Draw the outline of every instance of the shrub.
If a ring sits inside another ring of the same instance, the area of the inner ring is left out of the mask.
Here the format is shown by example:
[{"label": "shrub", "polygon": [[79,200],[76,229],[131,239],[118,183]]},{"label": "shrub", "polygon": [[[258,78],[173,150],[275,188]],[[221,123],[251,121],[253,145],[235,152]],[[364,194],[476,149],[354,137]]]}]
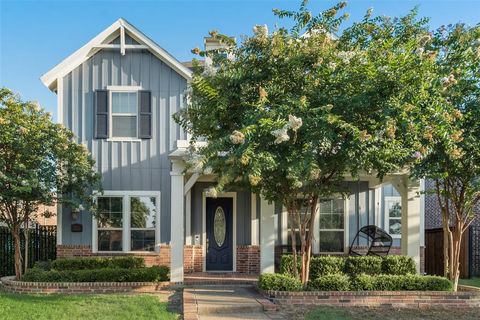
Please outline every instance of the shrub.
[{"label": "shrub", "polygon": [[126,257],[116,257],[112,258],[98,257],[91,257],[71,258],[54,260],[51,265],[52,269],[60,271],[68,270],[105,269],[116,269],[118,268],[123,269],[127,269],[144,268],[145,264],[144,259],[139,257],[124,256]]},{"label": "shrub", "polygon": [[362,274],[376,275],[382,273],[382,258],[374,256],[363,256],[359,257],[346,257],[345,262],[344,272],[348,275],[352,277]]},{"label": "shrub", "polygon": [[328,291],[346,291],[350,290],[350,280],[348,276],[344,274],[340,274],[331,274],[319,277],[310,281],[308,285],[309,290]]},{"label": "shrub", "polygon": [[345,258],[341,257],[331,256],[319,256],[317,257],[312,257],[310,265],[310,279],[315,279],[319,277],[324,276],[331,274],[335,274],[342,273],[344,269],[345,263]]},{"label": "shrub", "polygon": [[[280,267],[280,274],[288,275],[293,277],[294,275],[293,255],[283,255],[281,256]],[[299,257],[297,262],[297,270],[300,270],[301,264]]]},{"label": "shrub", "polygon": [[165,281],[169,280],[169,268],[164,266],[154,266],[156,267],[130,269],[118,268],[110,268],[87,270],[88,269],[76,270],[55,270],[45,271],[38,268],[29,269],[22,278],[23,281],[32,282],[148,282]]},{"label": "shrub", "polygon": [[389,291],[452,291],[452,284],[448,279],[436,276],[424,276],[408,274],[409,275],[382,275],[372,276],[363,274],[352,279],[352,290],[366,290]]},{"label": "shrub", "polygon": [[259,287],[263,290],[286,291],[300,291],[303,289],[302,284],[300,280],[284,274],[273,274],[265,273],[260,275],[259,280]]},{"label": "shrub", "polygon": [[49,260],[47,261],[36,261],[34,264],[33,268],[37,268],[42,270],[49,271],[51,268],[51,261]]},{"label": "shrub", "polygon": [[[332,274],[340,273],[344,270],[345,258],[341,257],[331,256],[318,256],[316,257],[312,257],[310,263],[310,279],[315,279],[321,276]],[[281,257],[280,268],[280,273],[287,275],[294,276],[293,263],[293,255],[284,255]],[[300,270],[302,260],[298,259],[298,270]]]},{"label": "shrub", "polygon": [[382,274],[396,275],[417,274],[415,263],[411,257],[403,256],[397,256],[391,255],[393,256],[387,256],[382,259]]},{"label": "shrub", "polygon": [[351,278],[351,290],[356,291],[367,291],[374,290],[373,287],[373,281],[374,277],[370,275],[362,274],[361,274]]}]

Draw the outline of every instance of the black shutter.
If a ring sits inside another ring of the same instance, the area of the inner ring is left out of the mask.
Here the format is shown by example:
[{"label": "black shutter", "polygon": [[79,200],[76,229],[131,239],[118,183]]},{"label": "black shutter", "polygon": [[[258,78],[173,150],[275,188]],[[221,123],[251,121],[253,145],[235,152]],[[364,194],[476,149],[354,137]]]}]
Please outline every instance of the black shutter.
[{"label": "black shutter", "polygon": [[108,109],[108,91],[104,90],[96,90],[95,93],[95,117],[94,121],[95,139],[103,139],[108,138],[108,122],[109,118]]},{"label": "black shutter", "polygon": [[152,118],[151,95],[151,91],[140,91],[139,94],[139,138],[148,139],[152,138]]}]

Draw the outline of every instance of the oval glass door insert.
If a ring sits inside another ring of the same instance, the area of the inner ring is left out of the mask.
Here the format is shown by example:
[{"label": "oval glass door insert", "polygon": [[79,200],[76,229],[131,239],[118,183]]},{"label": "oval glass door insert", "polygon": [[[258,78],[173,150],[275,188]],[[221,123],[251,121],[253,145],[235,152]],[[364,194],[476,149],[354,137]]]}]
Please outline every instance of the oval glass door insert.
[{"label": "oval glass door insert", "polygon": [[224,211],[222,207],[217,207],[214,217],[214,237],[217,245],[220,247],[224,244],[226,233],[226,220]]}]

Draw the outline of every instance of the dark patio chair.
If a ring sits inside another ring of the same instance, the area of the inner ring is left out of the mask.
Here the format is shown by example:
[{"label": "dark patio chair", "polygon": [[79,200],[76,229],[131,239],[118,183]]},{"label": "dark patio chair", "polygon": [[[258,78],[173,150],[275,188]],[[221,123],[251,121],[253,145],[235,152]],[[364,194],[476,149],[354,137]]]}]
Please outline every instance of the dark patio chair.
[{"label": "dark patio chair", "polygon": [[[370,255],[371,256],[386,256],[389,252],[392,245],[393,241],[392,237],[384,230],[374,225],[369,225],[361,228],[357,233],[350,247],[349,255],[358,256]],[[354,244],[359,242],[360,239],[366,239],[369,245],[368,250],[365,254],[365,250],[354,249]]]}]

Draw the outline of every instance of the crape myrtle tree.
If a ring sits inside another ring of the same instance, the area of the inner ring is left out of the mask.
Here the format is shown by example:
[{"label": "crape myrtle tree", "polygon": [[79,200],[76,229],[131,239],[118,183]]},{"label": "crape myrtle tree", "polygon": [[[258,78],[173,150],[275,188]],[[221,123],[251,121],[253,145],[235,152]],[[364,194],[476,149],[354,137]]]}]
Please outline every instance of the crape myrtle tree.
[{"label": "crape myrtle tree", "polygon": [[[318,236],[312,233],[319,200],[328,198],[337,193],[347,196],[341,182],[347,176],[358,177],[360,173],[367,172],[382,177],[388,173],[402,170],[419,159],[423,151],[423,132],[426,124],[433,119],[441,105],[436,99],[435,91],[431,92],[431,83],[435,81],[434,54],[423,49],[431,39],[424,19],[417,19],[415,10],[403,18],[373,17],[371,11],[367,12],[364,19],[343,30],[340,36],[335,35],[348,15],[338,13],[347,6],[343,2],[317,15],[311,14],[305,0],[298,11],[273,10],[276,17],[293,19],[293,27],[289,29],[281,27],[270,34],[266,26],[254,26],[253,35],[244,37],[238,46],[229,38],[214,31],[209,34],[223,43],[225,48],[204,52],[197,48],[191,51],[212,60],[204,66],[197,64],[189,92],[188,107],[176,115],[176,120],[192,134],[191,157],[188,162],[191,170],[217,174],[217,184],[209,192],[214,196],[225,188],[235,185],[256,192],[269,201],[280,203],[288,210],[293,256],[301,262],[296,274],[305,285],[308,281],[312,242]],[[195,141],[207,140],[203,147],[195,147]]]},{"label": "crape myrtle tree", "polygon": [[455,24],[447,27],[443,26],[433,34],[432,49],[438,52],[437,63],[438,72],[440,79],[438,89],[446,102],[445,121],[442,125],[430,125],[424,136],[432,141],[431,146],[425,156],[415,169],[416,175],[430,178],[433,182],[433,189],[425,191],[437,198],[441,211],[441,215],[444,232],[444,266],[445,274],[453,283],[456,291],[460,272],[460,252],[463,234],[479,213],[480,189],[480,47],[480,26],[470,27],[463,24]]},{"label": "crape myrtle tree", "polygon": [[11,232],[14,242],[15,272],[18,280],[22,274],[22,254],[20,246],[20,231],[22,226],[28,229],[28,224],[34,219],[39,205],[64,204],[75,209],[94,209],[94,203],[91,194],[87,191],[93,188],[100,190],[99,177],[94,168],[94,162],[84,145],[76,143],[73,133],[61,125],[53,123],[50,115],[33,102],[26,102],[6,88],[1,88],[0,93],[0,222],[5,223]]}]

